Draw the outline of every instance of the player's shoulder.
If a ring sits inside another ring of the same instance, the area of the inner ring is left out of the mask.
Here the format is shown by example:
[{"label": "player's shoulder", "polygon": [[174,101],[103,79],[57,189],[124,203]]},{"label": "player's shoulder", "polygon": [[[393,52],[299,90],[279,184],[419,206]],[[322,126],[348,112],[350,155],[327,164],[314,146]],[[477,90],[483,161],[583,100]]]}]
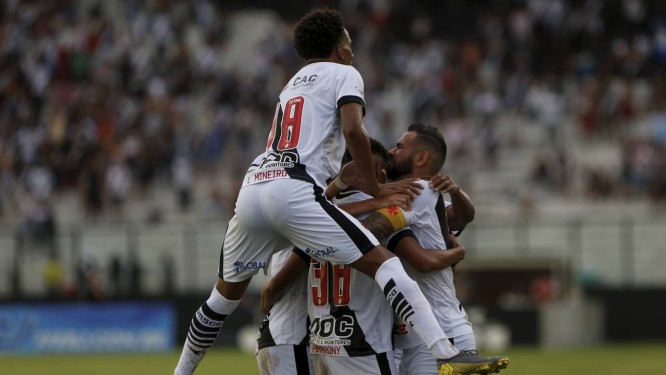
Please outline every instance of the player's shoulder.
[{"label": "player's shoulder", "polygon": [[333,200],[337,204],[350,203],[362,201],[374,198],[367,193],[357,190],[350,190],[348,191],[342,192]]},{"label": "player's shoulder", "polygon": [[424,188],[421,190],[420,194],[416,195],[412,206],[423,207],[431,206],[433,203],[434,205],[441,195],[438,191],[434,190],[430,185],[429,180],[424,179],[420,179],[415,181]]},{"label": "player's shoulder", "polygon": [[337,75],[341,76],[354,77],[352,78],[362,79],[360,72],[356,68],[351,65],[340,64],[336,63],[331,63],[330,66],[331,70]]},{"label": "player's shoulder", "polygon": [[430,181],[431,180],[422,178],[415,181],[423,187],[422,194],[420,195],[429,196],[439,196],[439,192],[433,189],[430,185]]}]

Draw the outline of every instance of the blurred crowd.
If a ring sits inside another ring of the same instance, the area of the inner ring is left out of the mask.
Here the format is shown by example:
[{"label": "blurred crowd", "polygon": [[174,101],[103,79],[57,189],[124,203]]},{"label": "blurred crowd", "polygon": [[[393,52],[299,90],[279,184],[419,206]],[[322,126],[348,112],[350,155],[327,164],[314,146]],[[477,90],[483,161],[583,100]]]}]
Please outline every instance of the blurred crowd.
[{"label": "blurred crowd", "polygon": [[[259,152],[269,129],[277,92],[302,63],[290,45],[295,13],[300,15],[307,9],[285,11],[284,5],[250,0],[240,4],[205,0],[7,0],[0,3],[0,219],[20,218],[22,229],[38,233],[53,232],[53,202],[62,191],[77,191],[80,195],[82,220],[122,216],[128,202],[145,199],[154,183],[171,187],[182,211],[204,206],[218,214],[229,214],[237,187],[211,187],[208,203],[193,202],[192,190],[199,179],[219,172],[238,182],[250,159]],[[368,108],[365,122],[371,134],[390,146],[410,120],[421,120],[440,127],[449,145],[451,166],[462,175],[473,166],[493,168],[500,151],[520,142],[499,130],[504,118],[518,117],[540,129],[544,157],[536,160],[530,183],[545,185],[552,194],[571,194],[569,177],[576,162],[568,153],[565,124],[574,122],[576,136],[585,143],[600,140],[617,143],[623,165],[615,171],[593,166],[585,170],[585,193],[595,197],[648,194],[658,200],[666,196],[666,3],[655,0],[572,0],[474,1],[340,0],[314,2],[341,9],[352,38],[356,65],[365,79]],[[227,56],[239,31],[230,27],[235,16],[255,5],[273,7],[277,21],[242,66],[230,64]]]}]

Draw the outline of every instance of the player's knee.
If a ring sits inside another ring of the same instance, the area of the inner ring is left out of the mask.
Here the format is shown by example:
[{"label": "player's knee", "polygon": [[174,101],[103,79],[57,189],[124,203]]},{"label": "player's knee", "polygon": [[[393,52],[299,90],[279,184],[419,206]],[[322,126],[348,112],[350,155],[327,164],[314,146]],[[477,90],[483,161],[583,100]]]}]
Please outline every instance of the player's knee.
[{"label": "player's knee", "polygon": [[382,246],[379,245],[367,252],[360,258],[356,261],[351,264],[352,267],[369,276],[374,278],[374,276],[379,268],[388,260],[396,256],[395,255]]},{"label": "player's knee", "polygon": [[228,282],[218,277],[215,287],[220,294],[225,298],[231,300],[237,300],[241,299],[251,280],[251,277],[246,280],[239,282]]}]

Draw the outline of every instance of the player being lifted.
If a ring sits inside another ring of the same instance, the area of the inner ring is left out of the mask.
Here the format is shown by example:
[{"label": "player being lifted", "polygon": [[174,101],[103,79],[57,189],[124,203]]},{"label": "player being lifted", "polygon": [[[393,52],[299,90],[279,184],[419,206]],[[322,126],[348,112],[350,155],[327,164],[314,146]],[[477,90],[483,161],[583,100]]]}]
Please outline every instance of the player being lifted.
[{"label": "player being lifted", "polygon": [[[416,283],[408,277],[398,259],[378,243],[375,237],[358,221],[331,203],[323,193],[327,180],[338,174],[345,143],[361,172],[369,178],[368,191],[374,197],[390,194],[374,177],[367,134],[363,125],[364,87],[360,74],[351,66],[353,58],[350,38],[339,12],[328,9],[317,9],[300,19],[294,31],[294,47],[307,64],[291,78],[280,94],[271,131],[266,144],[266,151],[257,157],[246,174],[236,202],[235,213],[229,223],[221,251],[218,280],[210,296],[195,313],[174,374],[192,374],[219,333],[226,317],[236,309],[253,275],[267,265],[273,253],[292,244],[321,259],[339,264],[348,264],[374,279],[391,304],[399,298],[403,320],[412,326],[438,360],[438,367],[445,369],[452,367],[461,374],[473,373],[487,361],[477,356],[463,355],[451,345]],[[405,223],[405,215],[396,211],[397,219],[390,213],[388,217],[395,222]]]}]

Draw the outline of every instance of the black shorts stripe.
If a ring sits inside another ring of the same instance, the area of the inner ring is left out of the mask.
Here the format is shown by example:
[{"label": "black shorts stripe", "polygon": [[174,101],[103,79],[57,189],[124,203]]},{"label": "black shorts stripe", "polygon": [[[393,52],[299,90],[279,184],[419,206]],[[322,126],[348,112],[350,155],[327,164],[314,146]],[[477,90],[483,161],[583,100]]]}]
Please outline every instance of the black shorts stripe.
[{"label": "black shorts stripe", "polygon": [[325,197],[322,189],[319,186],[315,185],[315,199],[329,216],[341,227],[354,243],[363,255],[376,247],[359,227],[344,214],[332,203]]},{"label": "black shorts stripe", "polygon": [[225,230],[225,236],[224,236],[220,250],[220,255],[218,269],[218,277],[223,280],[223,261],[224,255],[223,257],[224,251],[224,238],[226,238],[226,236],[228,229],[228,223],[227,226]]},{"label": "black shorts stripe", "polygon": [[305,345],[294,345],[294,357],[296,368],[296,375],[310,375],[310,371],[308,359],[307,346]]},{"label": "black shorts stripe", "polygon": [[312,183],[315,199],[329,216],[343,229],[363,255],[375,247],[371,241],[357,225],[346,216],[332,203],[325,197],[324,190],[316,184],[315,180],[306,172],[306,167],[301,164],[297,164],[292,168],[285,168],[290,178]]},{"label": "black shorts stripe", "polygon": [[376,358],[380,372],[379,374],[382,375],[392,375],[390,366],[389,361],[387,357],[387,353],[385,352],[383,353],[376,354]]}]

